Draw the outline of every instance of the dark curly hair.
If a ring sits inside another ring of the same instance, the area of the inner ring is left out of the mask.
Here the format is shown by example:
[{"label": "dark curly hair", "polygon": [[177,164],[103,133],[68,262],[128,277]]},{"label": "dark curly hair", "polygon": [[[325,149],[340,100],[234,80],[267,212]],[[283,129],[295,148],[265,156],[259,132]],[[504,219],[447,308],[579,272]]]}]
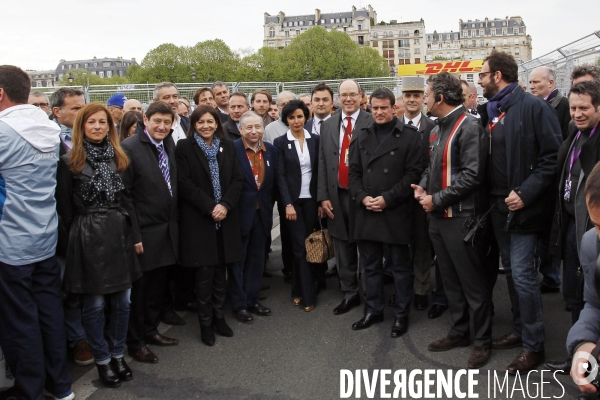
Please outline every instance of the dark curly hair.
[{"label": "dark curly hair", "polygon": [[305,121],[309,119],[310,113],[308,108],[305,103],[299,100],[292,100],[286,104],[282,111],[282,115],[281,120],[286,126],[290,126],[287,120],[290,115],[294,113],[297,109],[301,109],[305,117]]},{"label": "dark curly hair", "polygon": [[427,82],[430,86],[435,97],[435,101],[440,101],[440,95],[444,95],[444,102],[449,105],[454,106],[458,106],[463,104],[463,89],[460,80],[450,73],[444,72],[436,75],[431,75]]}]

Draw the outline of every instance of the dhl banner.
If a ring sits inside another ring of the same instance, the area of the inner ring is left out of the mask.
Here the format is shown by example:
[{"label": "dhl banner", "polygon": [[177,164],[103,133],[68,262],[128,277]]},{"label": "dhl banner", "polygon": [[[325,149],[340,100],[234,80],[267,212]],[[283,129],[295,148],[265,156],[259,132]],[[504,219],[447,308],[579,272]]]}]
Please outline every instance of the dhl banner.
[{"label": "dhl banner", "polygon": [[469,60],[463,61],[434,62],[418,64],[398,65],[398,76],[432,75],[438,74],[442,72],[456,73],[460,74],[461,73],[480,72],[484,61],[482,60]]}]

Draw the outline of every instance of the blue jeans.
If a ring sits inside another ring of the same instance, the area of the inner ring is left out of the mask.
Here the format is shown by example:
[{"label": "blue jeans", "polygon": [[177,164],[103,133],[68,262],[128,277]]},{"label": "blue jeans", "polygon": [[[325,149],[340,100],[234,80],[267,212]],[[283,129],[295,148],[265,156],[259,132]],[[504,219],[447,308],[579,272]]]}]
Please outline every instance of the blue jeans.
[{"label": "blue jeans", "polygon": [[538,237],[537,246],[537,255],[540,260],[539,271],[543,276],[542,285],[549,287],[556,288],[560,287],[561,283],[560,276],[560,262],[555,261],[549,254],[549,232]]},{"label": "blue jeans", "polygon": [[508,287],[513,313],[513,333],[521,337],[523,342],[523,348],[530,351],[539,352],[543,351],[545,338],[542,311],[542,304],[537,273],[535,267],[535,252],[537,244],[537,234],[521,234],[509,233],[504,231],[508,213],[508,209],[504,201],[504,197],[496,196],[495,201],[496,206],[492,211],[492,223],[500,250],[502,264],[505,268]]},{"label": "blue jeans", "polygon": [[382,282],[383,272],[383,261],[384,247],[388,247],[389,251],[390,270],[393,274],[396,297],[394,308],[394,313],[396,318],[408,317],[409,313],[413,290],[413,284],[412,277],[413,273],[409,247],[408,245],[384,244],[380,242],[368,241],[359,241],[358,246],[361,256],[364,261],[364,272],[366,283],[366,312],[377,315],[382,315],[385,307],[385,302]]},{"label": "blue jeans", "polygon": [[43,400],[44,387],[55,395],[68,395],[71,390],[71,378],[67,370],[66,347],[61,287],[60,269],[54,256],[50,258],[36,263],[15,266],[0,262],[0,342],[7,364],[15,378],[15,389],[18,399],[28,399]]},{"label": "blue jeans", "polygon": [[[64,317],[67,340],[69,347],[73,349],[80,340],[87,340],[86,338],[85,331],[82,324],[82,319],[81,308],[70,309],[64,308]],[[66,266],[66,261],[64,257],[57,256],[57,261],[61,269],[61,280],[63,279]]]},{"label": "blue jeans", "polygon": [[[109,364],[111,357],[118,358],[123,357],[124,351],[124,345],[126,340],[130,308],[130,288],[122,291],[117,292],[106,295],[84,295],[82,315],[83,319],[83,324],[94,358],[95,363],[100,365]],[[110,299],[111,307],[111,314],[108,329],[108,339],[104,338],[104,327],[105,323],[104,312],[106,298]]]},{"label": "blue jeans", "polygon": [[232,264],[230,268],[229,283],[232,305],[234,311],[246,310],[248,307],[255,306],[258,302],[258,297],[265,260],[265,254],[264,250],[267,239],[267,234],[261,217],[260,210],[256,210],[251,229],[247,236],[242,237],[242,246],[244,256],[242,260]]}]

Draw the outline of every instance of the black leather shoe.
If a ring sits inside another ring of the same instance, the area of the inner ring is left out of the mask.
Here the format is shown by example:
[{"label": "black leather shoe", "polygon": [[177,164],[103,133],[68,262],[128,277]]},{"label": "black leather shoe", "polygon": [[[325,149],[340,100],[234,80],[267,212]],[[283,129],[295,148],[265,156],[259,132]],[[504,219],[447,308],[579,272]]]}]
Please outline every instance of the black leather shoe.
[{"label": "black leather shoe", "polygon": [[361,302],[360,299],[360,295],[356,294],[348,299],[341,300],[343,301],[335,308],[334,308],[333,312],[335,315],[339,315],[344,314],[351,310],[354,307],[359,306]]},{"label": "black leather shoe", "polygon": [[117,374],[113,370],[110,363],[108,364],[100,365],[96,364],[97,369],[99,374],[99,378],[104,386],[112,388],[116,388],[120,386],[121,382]]},{"label": "black leather shoe", "polygon": [[329,278],[338,276],[338,273],[337,266],[334,266],[334,267],[328,270],[325,274],[325,278],[327,279]]},{"label": "black leather shoe", "polygon": [[111,364],[113,371],[115,371],[121,381],[131,381],[133,378],[132,371],[126,363],[123,357],[119,358],[111,358]]},{"label": "black leather shoe", "polygon": [[373,324],[383,322],[384,318],[383,315],[378,315],[367,313],[362,319],[356,322],[352,325],[352,329],[355,330],[360,330],[368,328]]},{"label": "black leather shoe", "polygon": [[572,312],[572,306],[570,305],[566,305],[565,307],[565,311],[568,312]]},{"label": "black leather shoe", "polygon": [[215,332],[221,336],[226,337],[233,337],[234,334],[232,330],[227,324],[224,318],[213,318],[213,327]]},{"label": "black leather shoe", "polygon": [[540,285],[540,293],[544,294],[551,293],[558,293],[560,292],[560,288],[558,287],[553,287],[545,285],[541,284],[543,285]]},{"label": "black leather shoe", "polygon": [[415,309],[418,310],[423,310],[427,308],[429,304],[427,295],[416,295],[415,293],[414,297],[414,301]]},{"label": "black leather shoe", "polygon": [[213,346],[216,340],[212,326],[201,326],[201,341],[208,346]]},{"label": "black leather shoe", "polygon": [[430,308],[428,312],[428,318],[431,319],[435,319],[441,316],[448,308],[448,307],[443,305],[437,304],[433,304]]},{"label": "black leather shoe", "polygon": [[497,349],[508,349],[515,348],[523,346],[522,338],[518,336],[511,332],[502,336],[497,339],[492,340],[492,348]]},{"label": "black leather shoe", "polygon": [[501,265],[500,264],[498,271],[499,274],[505,274],[506,272],[505,268]]},{"label": "black leather shoe", "polygon": [[186,324],[186,321],[182,318],[176,313],[172,310],[168,310],[161,318],[161,321],[166,324],[176,326],[181,326]]},{"label": "black leather shoe", "polygon": [[315,295],[318,295],[321,291],[326,289],[327,287],[326,281],[322,280],[324,281],[315,281],[314,283]]},{"label": "black leather shoe", "polygon": [[154,364],[159,362],[158,358],[146,345],[138,349],[132,349],[128,348],[128,354],[132,357],[138,362]]},{"label": "black leather shoe", "polygon": [[402,318],[396,318],[394,324],[392,328],[391,335],[392,338],[397,338],[401,336],[408,331],[408,317],[404,317]]},{"label": "black leather shoe", "polygon": [[253,314],[260,316],[270,316],[272,313],[270,309],[269,309],[258,302],[253,306],[248,307],[248,311]]},{"label": "black leather shoe", "polygon": [[389,298],[388,304],[391,308],[392,307],[395,305],[395,300],[396,298],[395,293]]},{"label": "black leather shoe", "polygon": [[572,359],[568,357],[568,359],[561,361],[549,361],[544,364],[545,367],[550,370],[562,375],[569,375],[571,368],[572,363]]},{"label": "black leather shoe", "polygon": [[243,323],[250,324],[254,322],[254,320],[252,316],[247,310],[240,310],[236,312],[236,317],[239,321]]},{"label": "black leather shoe", "polygon": [[178,340],[176,339],[167,337],[160,334],[150,336],[146,336],[145,340],[146,344],[151,344],[163,347],[175,346],[179,344]]},{"label": "black leather shoe", "polygon": [[264,291],[270,288],[270,285],[269,285],[265,283],[261,283],[261,287],[260,287],[259,291]]}]

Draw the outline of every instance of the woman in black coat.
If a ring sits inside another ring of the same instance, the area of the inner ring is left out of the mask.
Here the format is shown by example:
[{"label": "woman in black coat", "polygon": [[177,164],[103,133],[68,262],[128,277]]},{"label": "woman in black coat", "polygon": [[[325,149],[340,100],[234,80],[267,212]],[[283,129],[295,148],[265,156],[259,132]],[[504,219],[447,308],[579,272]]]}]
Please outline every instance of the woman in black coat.
[{"label": "woman in black coat", "polygon": [[242,246],[237,205],[241,194],[243,179],[233,142],[224,138],[222,126],[218,113],[212,106],[200,106],[191,114],[188,138],[179,141],[176,150],[180,206],[180,262],[183,267],[196,268],[196,292],[201,333],[201,341],[211,347],[215,341],[214,331],[223,336],[233,336],[233,332],[224,319],[224,302],[226,294],[226,266],[242,259]]},{"label": "woman in black coat", "polygon": [[296,100],[292,100],[283,108],[281,121],[290,128],[287,133],[277,138],[273,143],[278,150],[277,181],[281,198],[286,206],[286,221],[284,229],[288,229],[292,242],[292,248],[294,259],[292,274],[292,295],[295,306],[303,303],[305,312],[313,311],[316,303],[316,294],[314,282],[314,276],[319,264],[309,264],[306,259],[305,239],[312,233],[318,220],[318,216],[324,216],[324,212],[318,205],[316,200],[319,145],[319,136],[310,133],[304,129],[304,125],[309,116],[309,110],[303,102]]},{"label": "woman in black coat", "polygon": [[[130,198],[119,173],[127,167],[129,160],[119,145],[119,141],[110,112],[102,104],[92,103],[80,110],[75,120],[72,135],[73,146],[69,152],[61,157],[58,169],[57,188],[57,210],[69,234],[64,281],[64,290],[68,293],[81,294],[83,299],[82,321],[102,383],[109,387],[119,387],[121,381],[133,379],[131,371],[123,359],[130,307],[130,289],[133,282],[141,276],[135,255],[130,220],[126,210],[129,206]],[[104,337],[104,310],[106,297],[111,301],[111,316],[107,329],[109,340]]]}]

